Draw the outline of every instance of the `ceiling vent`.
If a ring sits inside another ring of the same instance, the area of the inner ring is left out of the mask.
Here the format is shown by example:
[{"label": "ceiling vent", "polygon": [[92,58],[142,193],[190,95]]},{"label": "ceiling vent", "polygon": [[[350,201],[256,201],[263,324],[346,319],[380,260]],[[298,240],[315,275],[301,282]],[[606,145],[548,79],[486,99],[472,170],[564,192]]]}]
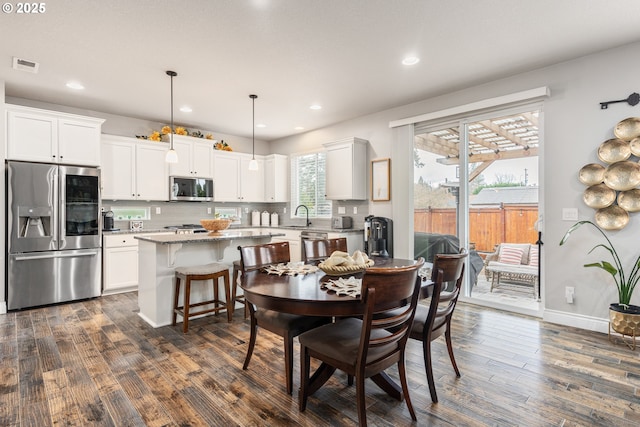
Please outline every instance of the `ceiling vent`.
[{"label": "ceiling vent", "polygon": [[17,57],[13,57],[13,69],[34,73],[38,73],[39,63],[23,59]]}]

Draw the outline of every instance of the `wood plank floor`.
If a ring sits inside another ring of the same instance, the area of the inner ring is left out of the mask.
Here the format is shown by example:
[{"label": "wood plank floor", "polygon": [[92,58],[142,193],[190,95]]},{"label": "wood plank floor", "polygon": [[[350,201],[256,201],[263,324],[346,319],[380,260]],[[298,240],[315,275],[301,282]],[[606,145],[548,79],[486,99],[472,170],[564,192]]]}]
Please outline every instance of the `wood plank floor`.
[{"label": "wood plank floor", "polygon": [[[249,330],[238,309],[231,324],[227,324],[224,315],[191,321],[189,334],[183,335],[179,326],[153,329],[137,316],[137,294],[129,293],[80,302],[0,315],[0,426],[98,425],[103,426],[235,426],[356,426],[355,387],[347,387],[345,376],[338,373],[309,400],[306,412],[298,412],[297,395],[289,396],[284,391],[282,339],[261,330],[249,370],[242,370]],[[412,424],[406,405],[389,398],[371,382],[367,382],[368,424],[378,426],[640,426],[640,351],[609,343],[605,335],[544,323],[539,320],[460,303],[455,314],[454,344],[462,377],[456,380],[443,342],[435,342],[433,354],[439,404],[431,404],[419,343],[409,340],[407,365],[412,399],[419,421]],[[296,350],[294,388],[299,386],[299,362]],[[397,380],[397,369],[388,370]]]}]

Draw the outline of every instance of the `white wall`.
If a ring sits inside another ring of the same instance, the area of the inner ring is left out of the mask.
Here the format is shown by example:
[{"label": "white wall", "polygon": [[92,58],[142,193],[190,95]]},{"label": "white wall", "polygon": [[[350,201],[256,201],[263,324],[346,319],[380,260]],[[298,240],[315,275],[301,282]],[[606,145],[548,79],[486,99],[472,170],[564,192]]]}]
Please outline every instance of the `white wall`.
[{"label": "white wall", "polygon": [[[587,163],[597,162],[596,151],[601,142],[613,137],[613,128],[617,122],[627,117],[640,116],[640,106],[632,107],[626,104],[613,104],[606,110],[600,110],[599,102],[626,98],[630,93],[640,91],[637,71],[640,67],[640,42],[629,45],[445,95],[351,120],[325,128],[271,142],[271,152],[289,153],[318,147],[324,142],[351,136],[370,140],[370,158],[392,157],[392,202],[409,200],[406,194],[412,184],[402,172],[402,168],[412,168],[412,158],[399,158],[393,154],[410,152],[393,146],[397,136],[388,126],[390,121],[436,111],[498,96],[542,86],[549,86],[552,95],[544,103],[544,146],[541,150],[541,182],[545,184],[540,194],[544,220],[542,257],[545,318],[553,321],[605,332],[608,303],[618,301],[611,277],[605,273],[582,267],[585,262],[597,261],[606,255],[601,252],[588,256],[587,251],[599,242],[595,233],[585,229],[575,234],[567,246],[559,247],[558,243],[566,230],[572,223],[561,220],[562,207],[574,207],[578,209],[580,219],[593,219],[594,211],[582,202],[584,187],[577,179],[578,170]],[[621,231],[608,233],[623,258],[628,262],[640,253],[637,242],[640,235],[640,213],[632,214],[629,225]],[[399,209],[391,209],[391,204],[370,203],[370,212],[377,215],[390,216]],[[404,219],[393,223],[395,234],[411,234],[412,224]],[[565,303],[564,286],[575,286],[575,303]],[[637,293],[631,302],[640,305],[640,298]]]}]

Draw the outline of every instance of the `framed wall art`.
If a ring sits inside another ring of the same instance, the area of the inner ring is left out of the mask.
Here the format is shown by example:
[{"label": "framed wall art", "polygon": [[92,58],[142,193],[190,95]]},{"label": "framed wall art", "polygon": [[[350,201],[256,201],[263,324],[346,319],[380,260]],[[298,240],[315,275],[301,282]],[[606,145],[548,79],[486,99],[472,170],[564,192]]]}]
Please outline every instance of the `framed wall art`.
[{"label": "framed wall art", "polygon": [[371,163],[371,181],[372,201],[390,201],[390,158],[374,160]]}]

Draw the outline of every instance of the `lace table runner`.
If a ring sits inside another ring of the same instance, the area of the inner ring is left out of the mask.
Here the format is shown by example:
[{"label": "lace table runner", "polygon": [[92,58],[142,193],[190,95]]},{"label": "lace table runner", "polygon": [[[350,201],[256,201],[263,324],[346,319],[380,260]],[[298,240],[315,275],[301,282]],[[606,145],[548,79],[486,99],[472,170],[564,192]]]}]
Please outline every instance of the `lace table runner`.
[{"label": "lace table runner", "polygon": [[285,275],[304,275],[318,271],[318,267],[317,266],[301,263],[294,263],[290,262],[285,264],[284,263],[276,264],[268,266],[263,269],[266,273],[280,276]]},{"label": "lace table runner", "polygon": [[337,279],[333,279],[322,283],[321,288],[328,291],[333,291],[339,296],[350,296],[356,298],[360,297],[361,289],[362,279],[358,279],[352,276],[345,278],[341,277]]}]

